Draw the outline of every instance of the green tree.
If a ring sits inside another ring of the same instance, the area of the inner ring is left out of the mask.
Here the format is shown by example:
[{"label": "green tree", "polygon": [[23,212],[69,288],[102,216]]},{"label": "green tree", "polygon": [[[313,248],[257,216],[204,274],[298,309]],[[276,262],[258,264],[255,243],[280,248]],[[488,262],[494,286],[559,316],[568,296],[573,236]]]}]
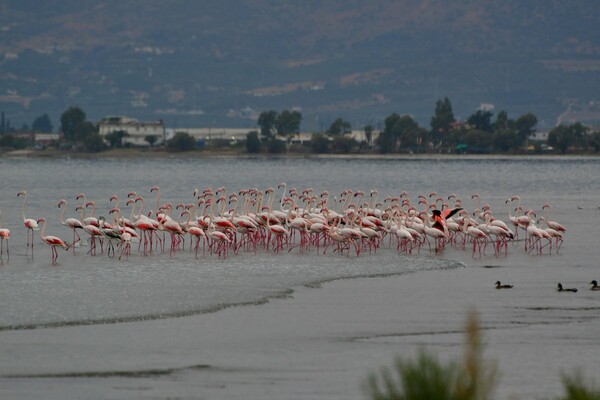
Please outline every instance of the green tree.
[{"label": "green tree", "polygon": [[476,152],[490,152],[493,144],[494,136],[488,132],[480,130],[474,129],[467,131],[463,138],[464,142],[468,145],[471,151]]},{"label": "green tree", "polygon": [[523,142],[530,138],[535,132],[535,128],[537,124],[537,118],[533,113],[528,113],[519,117],[515,122],[515,128],[522,142]]},{"label": "green tree", "polygon": [[277,117],[276,121],[276,125],[277,134],[284,136],[289,136],[300,132],[300,127],[302,119],[302,114],[297,111],[293,111],[283,110]]},{"label": "green tree", "polygon": [[109,146],[112,148],[119,148],[123,146],[123,138],[129,136],[129,135],[126,131],[122,130],[117,130],[119,131],[114,131],[106,135],[105,136],[105,140],[109,141]]},{"label": "green tree", "polygon": [[[77,107],[71,107],[61,114],[61,129],[64,135],[64,138],[68,141],[75,142],[81,139],[79,138],[85,137],[84,131],[86,131],[86,117],[85,113],[81,108]],[[86,134],[89,132],[85,132]]]},{"label": "green tree", "polygon": [[53,126],[49,117],[47,114],[43,114],[43,115],[38,117],[33,121],[32,128],[33,131],[36,132],[51,133],[53,130]]},{"label": "green tree", "polygon": [[266,141],[270,139],[273,135],[275,131],[276,122],[278,118],[277,112],[273,110],[265,111],[260,114],[257,123],[261,129],[261,136],[262,140]]},{"label": "green tree", "polygon": [[431,119],[430,125],[431,127],[432,139],[438,142],[438,145],[442,145],[446,135],[452,130],[452,125],[456,120],[452,109],[452,105],[449,99],[446,96],[444,100],[437,100],[434,115]]},{"label": "green tree", "polygon": [[275,154],[284,153],[286,150],[286,144],[284,141],[280,140],[275,137],[272,137],[267,143],[267,149],[269,153]]},{"label": "green tree", "polygon": [[400,149],[411,150],[418,144],[417,141],[421,133],[421,129],[416,121],[410,116],[404,115],[397,121],[395,128],[398,133],[399,142],[398,144]]},{"label": "green tree", "polygon": [[176,152],[190,151],[196,148],[196,141],[192,136],[185,132],[176,132],[173,138],[169,140],[167,144],[167,148],[169,151]]},{"label": "green tree", "polygon": [[9,148],[14,147],[15,139],[15,137],[11,134],[3,134],[1,135],[0,136],[0,147],[4,147]]},{"label": "green tree", "polygon": [[572,133],[567,126],[563,125],[559,125],[551,130],[548,135],[548,143],[552,146],[560,150],[562,154],[566,154],[567,150],[571,146],[575,143],[575,137],[570,133]]},{"label": "green tree", "polygon": [[354,138],[342,135],[336,135],[333,140],[333,147],[336,152],[345,154],[349,153],[358,146],[358,142]]},{"label": "green tree", "polygon": [[576,142],[581,148],[582,146],[586,151],[588,147],[588,139],[589,129],[581,123],[577,122],[578,123],[573,124],[569,127],[573,134],[576,139]]},{"label": "green tree", "polygon": [[414,148],[419,145],[419,140],[423,135],[423,130],[419,127],[417,122],[410,116],[406,115],[400,116],[396,113],[393,113],[384,120],[384,129],[378,137],[378,143],[380,151],[384,153],[395,152],[401,149],[405,150]]},{"label": "green tree", "polygon": [[590,139],[589,144],[593,147],[596,152],[599,152],[600,150],[600,131],[596,131],[590,135]]},{"label": "green tree", "polygon": [[144,138],[145,141],[149,144],[151,149],[153,148],[158,139],[158,136],[156,135],[146,135]]},{"label": "green tree", "polygon": [[248,153],[259,153],[261,150],[261,143],[258,132],[256,131],[251,131],[246,135],[246,139],[245,146]]},{"label": "green tree", "polygon": [[570,147],[578,145],[584,146],[585,137],[587,133],[587,128],[580,123],[576,123],[568,126],[560,125],[551,130],[548,135],[548,143],[560,150],[562,154],[566,153]]},{"label": "green tree", "polygon": [[493,128],[494,132],[495,132],[508,129],[511,124],[512,120],[511,122],[508,118],[508,115],[506,111],[501,111],[497,114],[496,119],[495,123],[494,121]]},{"label": "green tree", "polygon": [[93,123],[89,121],[85,121],[82,126],[81,129],[77,132],[76,137],[76,141],[82,143],[90,136],[94,135],[98,133],[98,129],[97,128]]},{"label": "green tree", "polygon": [[488,132],[492,133],[492,126],[491,119],[494,114],[490,111],[479,110],[473,114],[467,119],[467,123],[473,128],[482,131]]},{"label": "green tree", "polygon": [[85,137],[83,141],[84,146],[87,152],[99,152],[105,149],[104,141],[100,134],[96,132],[93,132]]},{"label": "green tree", "polygon": [[345,121],[341,118],[337,118],[331,125],[327,131],[326,132],[328,135],[335,136],[347,134],[352,132],[351,124],[349,122]]},{"label": "green tree", "polygon": [[377,144],[381,153],[388,153],[395,152],[397,147],[398,137],[398,133],[395,128],[396,128],[396,123],[400,120],[400,116],[395,112],[387,117],[384,121],[384,129],[380,134],[377,139]]},{"label": "green tree", "polygon": [[311,137],[311,147],[313,152],[319,154],[328,153],[329,149],[330,140],[328,136],[322,133],[314,133]]},{"label": "green tree", "polygon": [[15,149],[23,149],[31,145],[30,140],[23,138],[18,138],[11,134],[0,135],[0,147],[10,148]]},{"label": "green tree", "polygon": [[501,151],[507,151],[518,148],[520,144],[520,139],[514,130],[510,129],[503,129],[495,131],[494,138],[493,144],[495,148]]}]

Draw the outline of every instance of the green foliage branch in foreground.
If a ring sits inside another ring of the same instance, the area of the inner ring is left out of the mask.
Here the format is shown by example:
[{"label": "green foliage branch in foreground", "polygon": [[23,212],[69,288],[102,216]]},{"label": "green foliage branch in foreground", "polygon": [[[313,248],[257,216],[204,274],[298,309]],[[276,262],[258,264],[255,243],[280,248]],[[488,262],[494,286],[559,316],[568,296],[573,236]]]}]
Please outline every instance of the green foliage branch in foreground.
[{"label": "green foliage branch in foreground", "polygon": [[[443,364],[432,354],[421,349],[415,360],[405,359],[397,357],[392,367],[383,367],[379,371],[370,374],[365,384],[365,390],[371,400],[492,400],[497,376],[497,369],[495,364],[483,359],[483,350],[478,319],[476,312],[470,312],[466,326],[466,345],[462,359]],[[562,379],[566,394],[558,400],[600,400],[600,390],[586,383],[577,371],[574,375],[563,374]]]}]

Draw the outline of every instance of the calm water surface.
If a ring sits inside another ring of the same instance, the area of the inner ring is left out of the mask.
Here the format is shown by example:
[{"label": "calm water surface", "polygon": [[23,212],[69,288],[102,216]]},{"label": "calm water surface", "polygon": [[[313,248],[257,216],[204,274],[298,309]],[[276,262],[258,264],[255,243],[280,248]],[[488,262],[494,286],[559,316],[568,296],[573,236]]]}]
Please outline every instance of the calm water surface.
[{"label": "calm water surface", "polygon": [[[10,260],[4,255],[0,269],[0,331],[54,326],[111,323],[179,317],[213,311],[232,304],[260,303],[266,298],[284,295],[296,286],[352,277],[403,274],[430,270],[492,265],[536,265],[582,267],[596,266],[600,255],[598,237],[595,233],[600,217],[600,158],[476,158],[340,159],[297,159],[173,158],[146,160],[101,159],[97,160],[64,159],[52,160],[30,159],[0,159],[2,226],[12,229]],[[96,215],[107,215],[110,195],[118,194],[125,216],[129,213],[123,204],[128,192],[134,191],[145,197],[150,208],[157,199],[149,190],[154,184],[161,187],[161,203],[190,203],[194,188],[225,187],[230,193],[245,188],[276,188],[281,181],[299,189],[310,187],[317,193],[327,189],[332,195],[346,189],[379,191],[379,199],[406,191],[415,204],[418,195],[434,191],[443,197],[456,192],[468,210],[476,206],[470,195],[477,192],[501,219],[507,220],[508,210],[504,202],[507,197],[519,194],[523,206],[541,213],[543,203],[551,203],[552,218],[568,226],[568,235],[560,255],[533,256],[525,254],[521,246],[511,246],[508,258],[488,256],[478,261],[462,251],[448,251],[441,255],[432,255],[427,251],[405,257],[389,249],[357,257],[345,257],[338,254],[318,255],[314,252],[267,253],[231,255],[223,261],[207,254],[196,260],[191,252],[180,252],[175,259],[165,254],[141,255],[134,244],[130,259],[120,261],[101,254],[94,257],[87,255],[84,247],[76,249],[76,253],[59,251],[58,266],[50,265],[50,250],[36,236],[35,257],[25,256],[25,230],[22,224],[20,190],[27,190],[27,217],[44,217],[48,220],[47,233],[71,240],[72,232],[60,225],[58,200],[64,198],[69,202],[67,215],[75,216],[76,194],[83,193],[97,204]]]}]

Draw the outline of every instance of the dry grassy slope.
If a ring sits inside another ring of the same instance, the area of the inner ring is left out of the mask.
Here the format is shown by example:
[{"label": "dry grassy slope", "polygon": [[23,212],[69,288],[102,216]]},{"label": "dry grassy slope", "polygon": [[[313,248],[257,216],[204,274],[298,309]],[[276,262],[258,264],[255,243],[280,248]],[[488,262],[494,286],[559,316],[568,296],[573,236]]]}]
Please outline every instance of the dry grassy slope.
[{"label": "dry grassy slope", "polygon": [[[306,53],[323,53],[334,50],[340,51],[388,34],[408,35],[418,41],[419,34],[439,34],[440,39],[449,38],[455,52],[471,51],[486,52],[514,48],[540,47],[545,50],[582,51],[581,46],[565,46],[566,40],[576,40],[583,43],[596,39],[599,5],[595,0],[562,1],[558,0],[530,1],[511,0],[499,2],[493,0],[452,2],[437,0],[373,0],[368,2],[353,0],[319,2],[313,1],[227,0],[208,6],[204,3],[179,0],[123,2],[119,0],[90,1],[58,0],[40,2],[36,0],[12,1],[0,1],[0,21],[4,30],[2,34],[7,40],[0,41],[1,51],[20,51],[26,48],[40,48],[52,46],[81,49],[97,46],[118,47],[125,45],[178,47],[191,46],[206,39],[227,54],[227,46],[233,46],[244,54],[268,54],[272,45]],[[597,47],[591,51],[600,52]]]},{"label": "dry grassy slope", "polygon": [[[596,0],[525,0],[474,0],[454,2],[439,0],[304,0],[221,0],[212,4],[182,0],[0,0],[0,55],[0,85],[12,91],[0,94],[0,108],[28,122],[43,112],[59,113],[72,103],[90,111],[92,119],[119,112],[141,118],[174,118],[167,114],[157,114],[157,110],[180,113],[202,109],[206,120],[194,123],[234,124],[242,109],[249,107],[256,111],[300,106],[308,120],[341,116],[354,122],[380,120],[391,112],[412,113],[427,120],[438,96],[448,95],[465,114],[481,101],[495,102],[516,111],[555,114],[563,108],[563,101],[597,85],[600,65],[600,3]],[[176,114],[179,123],[187,123],[185,114]]]}]

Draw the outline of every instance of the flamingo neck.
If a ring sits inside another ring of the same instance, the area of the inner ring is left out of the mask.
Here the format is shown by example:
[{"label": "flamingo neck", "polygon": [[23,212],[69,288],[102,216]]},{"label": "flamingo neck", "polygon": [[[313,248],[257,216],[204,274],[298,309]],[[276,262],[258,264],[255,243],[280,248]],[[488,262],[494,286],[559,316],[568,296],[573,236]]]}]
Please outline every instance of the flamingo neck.
[{"label": "flamingo neck", "polygon": [[45,230],[46,222],[47,221],[43,220],[41,221],[42,225],[40,233],[40,235],[43,239],[45,236]]},{"label": "flamingo neck", "polygon": [[26,194],[24,194],[23,197],[22,213],[23,221],[27,220],[26,219],[25,215],[26,211]]},{"label": "flamingo neck", "polygon": [[61,224],[65,225],[65,223],[64,216],[66,211],[67,205],[66,201],[64,204],[64,208],[62,209],[60,218],[61,220]]}]

